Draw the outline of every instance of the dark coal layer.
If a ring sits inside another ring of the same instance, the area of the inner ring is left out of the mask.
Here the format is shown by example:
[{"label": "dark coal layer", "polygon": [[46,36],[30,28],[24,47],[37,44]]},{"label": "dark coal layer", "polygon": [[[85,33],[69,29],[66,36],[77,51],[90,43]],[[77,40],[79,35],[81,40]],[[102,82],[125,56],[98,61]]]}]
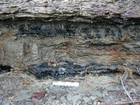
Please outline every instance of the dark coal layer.
[{"label": "dark coal layer", "polygon": [[45,77],[52,77],[57,79],[59,78],[63,78],[70,77],[78,75],[79,76],[85,76],[87,74],[95,74],[102,75],[111,74],[119,72],[116,68],[117,67],[110,67],[112,66],[104,67],[104,65],[93,63],[89,64],[85,66],[77,65],[70,62],[59,62],[55,67],[54,64],[50,64],[50,65],[46,62],[39,65],[35,64],[33,64],[29,65],[28,68],[29,72],[33,74],[39,79]]}]

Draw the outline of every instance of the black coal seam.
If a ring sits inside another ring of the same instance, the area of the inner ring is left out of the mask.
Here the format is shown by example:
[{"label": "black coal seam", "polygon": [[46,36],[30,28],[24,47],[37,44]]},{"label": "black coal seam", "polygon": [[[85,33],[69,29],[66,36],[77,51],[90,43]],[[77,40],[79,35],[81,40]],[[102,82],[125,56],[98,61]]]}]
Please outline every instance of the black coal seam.
[{"label": "black coal seam", "polygon": [[44,67],[40,65],[39,66],[29,65],[28,68],[29,72],[35,75],[38,79],[46,77],[52,77],[57,79],[62,77],[64,78],[78,75],[79,76],[85,76],[87,74],[97,74],[101,75],[114,74],[119,72],[116,68],[110,69],[112,68],[107,67],[109,68],[103,68],[105,67],[98,68],[97,65],[91,68],[91,70],[87,69],[88,66],[86,66],[74,65],[70,63],[70,64],[58,66],[52,66],[46,65],[48,66]]}]

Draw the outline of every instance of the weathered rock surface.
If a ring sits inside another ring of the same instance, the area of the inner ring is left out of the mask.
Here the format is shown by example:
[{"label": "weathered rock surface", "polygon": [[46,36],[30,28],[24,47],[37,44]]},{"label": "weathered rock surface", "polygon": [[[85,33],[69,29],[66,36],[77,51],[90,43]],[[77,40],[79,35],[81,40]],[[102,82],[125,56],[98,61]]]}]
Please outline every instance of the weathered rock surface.
[{"label": "weathered rock surface", "polygon": [[105,1],[97,0],[86,0],[81,1],[75,0],[71,1],[55,0],[51,1],[29,0],[20,0],[14,1],[6,0],[1,0],[0,5],[0,63],[3,64],[24,67],[30,64],[39,64],[43,62],[52,63],[57,65],[59,61],[63,60],[71,62],[74,64],[84,66],[94,62],[96,64],[103,65],[98,68],[90,67],[89,70],[100,69],[116,69],[118,65],[123,65],[129,67],[134,70],[138,72],[140,57],[140,18],[140,13],[139,0],[127,0],[123,1],[119,0],[103,0]]},{"label": "weathered rock surface", "polygon": [[29,17],[30,19],[39,18],[40,18],[45,21],[55,21],[53,20],[61,21],[63,20],[77,22],[85,22],[92,23],[98,21],[103,22],[127,24],[135,24],[140,23],[139,19],[140,15],[140,11],[139,13],[140,8],[139,5],[140,1],[138,0],[124,0],[126,1],[118,0],[40,0],[1,0],[0,5],[0,20],[10,19],[21,18],[25,17],[25,18]]},{"label": "weathered rock surface", "polygon": [[31,21],[25,22],[25,20],[18,21],[13,21],[5,21],[0,24],[1,29],[0,46],[1,64],[5,63],[5,64],[25,66],[29,64],[45,62],[53,62],[56,64],[61,60],[66,60],[74,63],[80,65],[84,66],[92,62],[103,65],[111,66],[118,65],[128,65],[129,62],[136,62],[140,61],[140,42],[139,44],[140,36],[140,25],[132,25],[120,27],[116,25],[102,24],[97,23],[95,24],[84,23],[52,22],[45,22],[37,20],[35,21]]}]

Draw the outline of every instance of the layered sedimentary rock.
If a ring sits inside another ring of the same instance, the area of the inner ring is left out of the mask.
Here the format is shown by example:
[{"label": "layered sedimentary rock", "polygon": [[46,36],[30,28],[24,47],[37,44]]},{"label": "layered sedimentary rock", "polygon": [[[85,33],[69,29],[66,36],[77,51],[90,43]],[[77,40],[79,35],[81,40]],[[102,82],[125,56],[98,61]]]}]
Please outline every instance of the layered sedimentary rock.
[{"label": "layered sedimentary rock", "polygon": [[55,21],[53,20],[61,21],[63,20],[77,22],[84,22],[93,23],[98,21],[103,22],[122,24],[135,24],[140,23],[139,21],[140,13],[140,9],[139,5],[140,1],[138,0],[124,0],[126,1],[118,0],[40,0],[1,0],[0,5],[0,20],[11,19],[27,17],[31,19],[38,18],[44,19],[46,21]]},{"label": "layered sedimentary rock", "polygon": [[24,67],[31,64],[36,64],[40,65],[41,63],[46,62],[49,64],[54,64],[57,68],[61,61],[66,61],[71,62],[73,66],[77,65],[84,68],[87,67],[90,73],[95,70],[118,70],[120,66],[125,66],[139,73],[140,49],[140,15],[139,11],[140,9],[138,0],[128,1],[111,0],[99,1],[101,0],[91,1],[86,0],[84,1],[54,1],[36,1],[38,0],[15,1],[13,2],[12,0],[7,2],[1,1],[0,16],[0,63],[3,64]]},{"label": "layered sedimentary rock", "polygon": [[[37,23],[34,23],[35,21],[28,21],[26,24],[24,20],[8,21],[1,22],[1,27],[2,27],[0,40],[0,45],[1,63],[4,63],[12,65],[17,65],[26,66],[30,64],[38,64],[44,62],[53,62],[56,66],[62,60],[71,62],[78,65],[85,66],[89,64],[94,62],[95,64],[90,66],[90,72],[95,69],[104,70],[110,70],[114,70],[120,65],[124,65],[130,67],[136,65],[135,72],[139,66],[138,66],[140,59],[140,39],[139,35],[140,31],[140,25],[133,25],[121,27],[115,25],[99,23],[93,24],[82,23],[52,22],[45,22],[38,20],[36,20]],[[95,66],[96,63],[96,68]]]}]

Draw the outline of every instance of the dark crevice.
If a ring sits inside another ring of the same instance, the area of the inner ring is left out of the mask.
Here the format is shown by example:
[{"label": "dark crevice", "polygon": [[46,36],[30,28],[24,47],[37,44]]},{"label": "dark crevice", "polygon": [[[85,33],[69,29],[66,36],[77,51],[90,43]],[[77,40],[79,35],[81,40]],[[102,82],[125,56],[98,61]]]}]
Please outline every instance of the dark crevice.
[{"label": "dark crevice", "polygon": [[0,64],[0,74],[4,72],[10,72],[12,68],[12,67],[8,65],[4,65]]}]

